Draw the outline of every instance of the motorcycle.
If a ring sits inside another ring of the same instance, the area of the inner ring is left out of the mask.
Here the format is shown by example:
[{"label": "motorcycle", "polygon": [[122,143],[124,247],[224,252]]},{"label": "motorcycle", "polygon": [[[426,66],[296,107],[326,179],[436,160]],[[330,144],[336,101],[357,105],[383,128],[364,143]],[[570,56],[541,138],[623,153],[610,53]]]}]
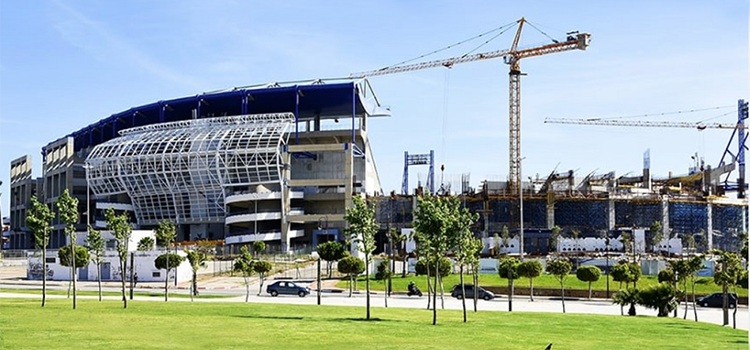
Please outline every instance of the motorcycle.
[{"label": "motorcycle", "polygon": [[407,296],[418,295],[416,296],[422,297],[422,293],[413,281],[409,283],[408,288]]}]

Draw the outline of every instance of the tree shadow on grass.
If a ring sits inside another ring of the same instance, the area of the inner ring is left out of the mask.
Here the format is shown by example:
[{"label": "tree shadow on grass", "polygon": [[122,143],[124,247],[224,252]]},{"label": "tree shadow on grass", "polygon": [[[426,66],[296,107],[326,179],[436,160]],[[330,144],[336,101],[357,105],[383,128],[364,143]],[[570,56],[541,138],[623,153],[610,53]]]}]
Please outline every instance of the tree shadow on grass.
[{"label": "tree shadow on grass", "polygon": [[234,315],[230,317],[234,317],[239,318],[262,319],[268,319],[289,320],[301,320],[305,319],[305,317],[297,316],[275,316],[253,315]]},{"label": "tree shadow on grass", "polygon": [[373,318],[368,319],[364,318],[358,318],[354,317],[350,318],[337,318],[315,317],[291,316],[278,316],[256,315],[233,315],[229,317],[255,319],[266,319],[289,320],[311,320],[339,322],[405,322],[400,320]]}]

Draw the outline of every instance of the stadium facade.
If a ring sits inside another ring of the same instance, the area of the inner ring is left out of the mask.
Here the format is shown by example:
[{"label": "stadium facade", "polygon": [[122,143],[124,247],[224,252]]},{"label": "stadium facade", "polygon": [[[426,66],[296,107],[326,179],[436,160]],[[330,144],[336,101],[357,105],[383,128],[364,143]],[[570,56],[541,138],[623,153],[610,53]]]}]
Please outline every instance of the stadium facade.
[{"label": "stadium facade", "polygon": [[[387,247],[386,229],[411,227],[416,200],[415,193],[383,195],[367,128],[373,117],[391,116],[377,99],[367,79],[341,82],[314,81],[300,84],[275,84],[237,88],[152,103],[119,112],[60,138],[42,148],[43,178],[32,178],[32,158],[29,154],[11,161],[10,249],[33,249],[33,236],[23,223],[33,195],[51,206],[65,189],[79,199],[80,231],[85,231],[87,222],[104,229],[104,212],[109,208],[129,215],[136,228],[149,230],[165,219],[177,223],[179,241],[220,240],[232,247],[261,240],[274,252],[308,252],[321,240],[344,240],[344,214],[355,195],[366,195],[376,206],[382,233],[378,235],[378,252]],[[702,250],[715,248],[736,249],[749,221],[747,198],[730,199],[712,189],[719,176],[710,169],[693,171],[688,177],[654,179],[646,165],[642,176],[616,177],[614,173],[576,177],[573,171],[556,173],[521,183],[521,194],[509,192],[507,182],[484,181],[481,189],[468,188],[468,177],[455,191],[442,186],[438,194],[458,194],[467,208],[481,215],[473,229],[477,237],[487,239],[508,229],[515,236],[524,224],[525,252],[540,253],[570,249],[550,244],[550,232],[556,225],[569,237],[622,239],[624,233],[642,232],[656,222],[661,222],[666,238],[652,249],[672,252],[690,236]],[[50,245],[53,249],[66,243],[62,224],[55,218]]]}]

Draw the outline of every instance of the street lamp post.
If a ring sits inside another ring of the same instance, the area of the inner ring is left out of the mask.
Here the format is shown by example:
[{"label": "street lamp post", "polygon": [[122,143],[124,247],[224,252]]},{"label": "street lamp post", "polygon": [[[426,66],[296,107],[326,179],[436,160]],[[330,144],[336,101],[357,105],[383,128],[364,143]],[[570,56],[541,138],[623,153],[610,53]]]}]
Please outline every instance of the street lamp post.
[{"label": "street lamp post", "polygon": [[[317,305],[321,305],[321,258],[318,253],[317,266]],[[319,229],[324,230],[327,236],[327,231],[328,221],[327,216],[319,218]]]}]

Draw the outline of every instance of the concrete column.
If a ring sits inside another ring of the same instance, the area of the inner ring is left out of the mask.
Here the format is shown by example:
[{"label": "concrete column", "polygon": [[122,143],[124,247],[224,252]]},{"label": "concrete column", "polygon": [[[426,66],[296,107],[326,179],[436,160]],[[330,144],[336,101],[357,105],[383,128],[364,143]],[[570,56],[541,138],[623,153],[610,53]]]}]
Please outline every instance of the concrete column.
[{"label": "concrete column", "polygon": [[662,197],[661,210],[662,208],[662,218],[661,223],[662,227],[662,231],[666,239],[671,239],[671,233],[669,223],[669,205],[668,198],[666,195]]},{"label": "concrete column", "polygon": [[281,180],[280,178],[282,196],[281,203],[281,251],[285,253],[290,253],[290,240],[289,236],[290,224],[288,217],[291,204],[291,199],[290,188],[288,184],[290,180],[291,157],[289,152],[285,148],[282,154],[282,161]]},{"label": "concrete column", "polygon": [[712,203],[709,202],[707,205],[707,227],[706,231],[707,237],[707,248],[709,251],[713,249],[713,224],[712,215],[713,207]]},{"label": "concrete column", "polygon": [[616,207],[614,199],[610,198],[608,201],[608,230],[614,230],[616,225]]},{"label": "concrete column", "polygon": [[554,194],[550,193],[548,193],[547,198],[547,204],[546,208],[547,210],[547,229],[551,229],[555,226],[555,222],[554,217],[555,219],[554,198]]}]

